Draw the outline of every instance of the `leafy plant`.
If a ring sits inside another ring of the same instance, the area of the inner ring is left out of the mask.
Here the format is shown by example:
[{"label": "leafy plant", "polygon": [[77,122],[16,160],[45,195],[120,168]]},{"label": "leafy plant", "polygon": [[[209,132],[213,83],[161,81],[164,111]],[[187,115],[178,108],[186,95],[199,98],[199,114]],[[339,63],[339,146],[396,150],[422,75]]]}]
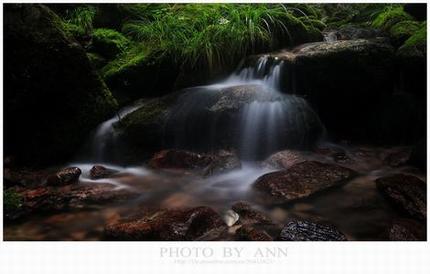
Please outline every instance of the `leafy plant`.
[{"label": "leafy plant", "polygon": [[170,55],[174,60],[192,65],[205,64],[210,68],[220,64],[235,62],[238,56],[242,56],[259,48],[271,48],[277,33],[289,33],[288,27],[284,23],[287,18],[292,16],[285,6],[280,4],[188,4],[184,5],[176,4],[172,5],[149,6],[145,9],[141,7],[140,19],[127,22],[123,27],[123,31],[138,41],[142,42],[155,50],[159,56]]},{"label": "leafy plant", "polygon": [[93,22],[96,12],[96,8],[93,6],[83,5],[85,6],[80,6],[74,9],[69,12],[68,13],[65,20],[67,24],[74,25],[69,28],[77,28],[82,32],[87,34],[92,32],[93,26]]},{"label": "leafy plant", "polygon": [[413,20],[413,18],[408,14],[404,11],[402,6],[388,6],[380,13],[378,15],[374,20],[372,24],[373,27],[375,27],[387,30],[397,23],[402,21],[409,20]]}]

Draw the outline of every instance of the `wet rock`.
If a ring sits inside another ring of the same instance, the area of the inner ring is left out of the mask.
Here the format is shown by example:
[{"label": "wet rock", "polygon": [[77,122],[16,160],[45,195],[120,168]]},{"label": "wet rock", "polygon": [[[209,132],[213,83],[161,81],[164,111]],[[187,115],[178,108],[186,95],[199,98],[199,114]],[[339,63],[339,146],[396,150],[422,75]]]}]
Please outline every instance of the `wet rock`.
[{"label": "wet rock", "polygon": [[334,227],[329,225],[324,225],[302,220],[295,220],[287,223],[281,232],[279,236],[279,240],[286,241],[347,241],[345,235]]},{"label": "wet rock", "polygon": [[153,168],[176,169],[198,170],[205,175],[209,175],[223,171],[237,168],[241,166],[239,158],[233,153],[226,151],[221,151],[217,154],[205,154],[182,150],[171,149],[169,150],[163,150],[155,154],[149,162],[149,166]]},{"label": "wet rock", "polygon": [[76,183],[79,181],[79,177],[82,173],[80,169],[76,167],[69,167],[61,170],[56,173],[51,175],[47,177],[47,184],[51,186],[61,186]]},{"label": "wet rock", "polygon": [[248,203],[243,201],[239,201],[232,205],[232,210],[237,213],[240,217],[239,222],[241,224],[272,224],[272,220],[267,216],[264,214],[252,208],[252,206]]},{"label": "wet rock", "polygon": [[411,216],[420,220],[426,220],[426,205],[427,201],[426,194],[426,183],[413,175],[397,174],[391,176],[383,177],[376,180],[376,185],[379,191],[396,206],[406,212]]},{"label": "wet rock", "polygon": [[219,230],[226,227],[225,223],[219,215],[212,209],[208,207],[197,207],[189,209],[144,209],[140,215],[122,219],[114,223],[106,225],[104,231],[106,239],[113,240],[164,240],[168,241],[187,240],[195,240],[204,237],[214,230]]},{"label": "wet rock", "polygon": [[328,164],[312,161],[308,161],[299,163],[284,171],[278,171],[266,174],[258,178],[254,185],[255,188],[268,194],[277,200],[284,202],[287,202],[307,197],[315,193],[341,184],[346,180],[351,178],[356,174],[353,170],[332,164]]},{"label": "wet rock", "polygon": [[107,168],[103,166],[99,165],[96,165],[92,167],[90,171],[90,175],[92,179],[96,179],[107,178],[118,172],[117,170]]},{"label": "wet rock", "polygon": [[414,220],[410,219],[398,219],[393,222],[390,226],[388,230],[388,236],[389,240],[394,241],[426,241],[426,226],[424,223],[420,223]]},{"label": "wet rock", "polygon": [[95,206],[110,203],[114,203],[127,200],[132,199],[138,196],[138,193],[132,192],[126,189],[118,189],[114,186],[110,184],[76,184],[57,187],[43,186],[29,189],[25,188],[17,189],[17,192],[21,198],[21,205],[18,212],[16,212],[15,216],[11,216],[11,220],[31,214],[56,212],[71,209],[77,209]]},{"label": "wet rock", "polygon": [[311,156],[310,153],[302,152],[304,151],[290,150],[285,150],[276,153],[272,155],[263,162],[263,165],[268,167],[280,169],[287,169],[294,165],[295,164],[303,162],[307,160],[310,160]]},{"label": "wet rock", "polygon": [[273,240],[271,236],[265,231],[260,229],[258,229],[250,225],[243,225],[237,230],[235,234],[236,240],[243,241],[271,241]]},{"label": "wet rock", "polygon": [[[276,108],[285,113],[285,115],[279,115],[279,122],[277,127],[282,126],[276,129],[279,133],[278,147],[273,148],[269,153],[283,148],[307,147],[315,143],[321,135],[323,130],[319,118],[303,98],[297,96],[285,95],[275,92],[262,85],[251,84],[225,87],[216,85],[203,87],[196,87],[185,90],[180,95],[172,96],[172,100],[166,97],[151,100],[135,111],[127,115],[117,127],[120,135],[126,138],[127,143],[138,149],[146,148],[152,150],[163,147],[172,147],[184,149],[193,149],[199,151],[212,151],[216,149],[228,149],[232,147],[238,147],[238,143],[243,137],[243,123],[239,123],[244,119],[245,113],[256,110],[250,107],[261,106],[261,110],[269,116],[270,109]],[[272,143],[273,136],[262,134],[258,140],[262,143],[254,147],[258,150],[262,150]],[[267,157],[267,153],[260,156]]]}]

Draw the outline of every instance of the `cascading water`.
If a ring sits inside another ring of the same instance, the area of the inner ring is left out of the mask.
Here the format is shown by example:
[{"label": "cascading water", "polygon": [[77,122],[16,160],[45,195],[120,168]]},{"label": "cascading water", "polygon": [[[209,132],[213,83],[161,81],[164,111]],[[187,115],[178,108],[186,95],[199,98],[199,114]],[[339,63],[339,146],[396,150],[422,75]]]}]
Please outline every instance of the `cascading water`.
[{"label": "cascading water", "polygon": [[[284,79],[284,62],[272,56],[265,55],[260,57],[252,64],[243,65],[232,74],[224,80],[210,85],[194,87],[183,90],[182,94],[175,104],[171,106],[163,127],[163,143],[163,147],[183,148],[192,150],[211,151],[225,148],[236,150],[243,160],[254,160],[263,158],[274,152],[288,147],[301,148],[306,148],[318,139],[323,129],[318,117],[303,98],[287,94],[283,94],[280,90],[280,85]],[[93,154],[87,159],[99,162],[117,162],[121,155],[121,139],[114,127],[120,118],[138,109],[139,103],[123,109],[116,116],[100,125],[94,134],[91,145]]]}]

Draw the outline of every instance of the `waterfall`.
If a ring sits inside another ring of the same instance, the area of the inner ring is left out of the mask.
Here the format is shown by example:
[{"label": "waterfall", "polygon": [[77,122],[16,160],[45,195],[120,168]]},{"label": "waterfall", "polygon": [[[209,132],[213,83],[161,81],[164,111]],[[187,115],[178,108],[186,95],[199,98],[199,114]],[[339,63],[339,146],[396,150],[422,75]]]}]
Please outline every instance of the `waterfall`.
[{"label": "waterfall", "polygon": [[[288,94],[284,94],[280,90],[281,83],[289,80],[284,78],[284,62],[275,57],[264,55],[257,58],[253,64],[246,63],[224,80],[210,85],[193,87],[183,90],[176,102],[170,107],[162,129],[162,136],[158,136],[163,144],[163,149],[169,147],[203,151],[212,151],[221,148],[228,148],[237,151],[241,158],[245,160],[253,160],[260,159],[282,149],[289,148],[305,148],[314,143],[321,134],[322,126],[317,115],[303,98]],[[93,136],[91,145],[92,153],[90,160],[101,162],[118,162],[121,158],[121,146],[128,145],[122,143],[114,127],[120,118],[139,108],[139,103],[123,109],[115,116],[99,125]]]}]

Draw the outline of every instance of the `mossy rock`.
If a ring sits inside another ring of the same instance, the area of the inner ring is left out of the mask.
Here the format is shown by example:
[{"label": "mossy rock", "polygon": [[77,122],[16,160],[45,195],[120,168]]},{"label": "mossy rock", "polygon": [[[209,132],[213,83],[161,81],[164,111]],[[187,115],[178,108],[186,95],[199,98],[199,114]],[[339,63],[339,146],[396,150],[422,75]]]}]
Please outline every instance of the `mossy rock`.
[{"label": "mossy rock", "polygon": [[136,99],[144,97],[151,97],[163,95],[172,91],[179,72],[179,68],[177,64],[173,62],[169,56],[160,55],[141,44],[135,44],[122,54],[121,54],[101,69],[101,74],[111,90],[119,101],[120,105],[126,104]]},{"label": "mossy rock", "polygon": [[415,21],[407,20],[409,21],[402,21],[397,23],[392,27],[391,27],[389,31],[390,37],[396,46],[400,46],[420,28],[420,23],[419,23]]},{"label": "mossy rock", "polygon": [[100,69],[107,63],[106,59],[101,56],[100,55],[96,53],[89,52],[88,51],[87,56],[95,68],[99,70]]},{"label": "mossy rock", "polygon": [[122,53],[126,50],[130,43],[130,41],[121,33],[111,29],[100,28],[93,31],[92,38],[92,50],[96,52],[109,59],[116,57],[118,54]]},{"label": "mossy rock", "polygon": [[62,20],[47,7],[39,4],[6,4],[4,11],[4,43],[5,47],[4,62],[5,138],[5,155],[14,155],[18,162],[27,165],[33,165],[53,163],[58,164],[69,159],[97,125],[114,114],[117,103],[107,87],[93,67],[84,50],[64,28]]},{"label": "mossy rock", "polygon": [[396,6],[392,7],[389,7],[379,14],[372,23],[372,26],[378,28],[385,30],[390,30],[391,26],[392,27],[399,22],[413,20],[412,16],[407,13],[404,11],[402,6]]}]

